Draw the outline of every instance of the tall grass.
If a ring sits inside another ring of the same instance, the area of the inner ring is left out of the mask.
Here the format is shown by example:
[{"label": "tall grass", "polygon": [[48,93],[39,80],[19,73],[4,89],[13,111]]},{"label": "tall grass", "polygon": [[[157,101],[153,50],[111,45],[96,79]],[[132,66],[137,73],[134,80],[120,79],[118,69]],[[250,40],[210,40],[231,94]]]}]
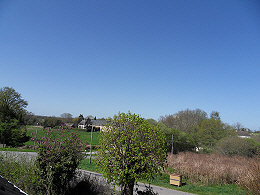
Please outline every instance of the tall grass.
[{"label": "tall grass", "polygon": [[169,168],[174,168],[177,172],[181,174],[187,178],[192,182],[201,182],[207,184],[214,184],[212,183],[221,184],[238,184],[242,186],[247,189],[260,194],[260,158],[248,158],[236,156],[230,157],[222,155],[212,154],[198,154],[189,152],[187,153],[180,153],[176,155],[169,154],[167,160]]}]

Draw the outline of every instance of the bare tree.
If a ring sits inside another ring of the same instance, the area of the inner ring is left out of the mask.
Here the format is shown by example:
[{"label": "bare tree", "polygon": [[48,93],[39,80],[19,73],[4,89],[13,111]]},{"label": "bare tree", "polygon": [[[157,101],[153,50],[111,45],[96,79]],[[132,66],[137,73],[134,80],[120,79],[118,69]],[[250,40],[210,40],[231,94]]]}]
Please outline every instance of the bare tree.
[{"label": "bare tree", "polygon": [[234,129],[238,131],[242,130],[243,126],[241,123],[238,122],[233,125]]},{"label": "bare tree", "polygon": [[62,115],[61,113],[61,118],[70,119],[72,119],[72,114],[68,113],[63,113]]},{"label": "bare tree", "polygon": [[61,114],[62,121],[65,122],[69,123],[72,122],[72,114],[68,113],[65,113]]},{"label": "bare tree", "polygon": [[185,109],[187,110],[179,111],[178,113],[170,115],[162,116],[160,117],[159,121],[163,122],[167,127],[171,128],[178,129],[185,132],[190,133],[195,126],[199,125],[199,123],[203,120],[207,118],[207,114],[205,111],[198,109],[193,110]]}]

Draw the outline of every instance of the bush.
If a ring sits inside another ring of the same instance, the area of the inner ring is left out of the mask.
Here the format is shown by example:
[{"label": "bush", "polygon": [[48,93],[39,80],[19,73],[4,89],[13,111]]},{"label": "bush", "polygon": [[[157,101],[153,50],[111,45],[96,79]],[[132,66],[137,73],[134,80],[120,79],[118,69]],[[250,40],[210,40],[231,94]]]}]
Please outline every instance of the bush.
[{"label": "bush", "polygon": [[257,149],[259,146],[256,141],[252,140],[254,139],[236,137],[232,136],[233,137],[228,137],[224,138],[218,142],[215,148],[215,152],[217,153],[231,156],[236,155],[251,157],[257,154]]},{"label": "bush", "polygon": [[15,156],[7,155],[0,155],[0,175],[21,189],[29,194],[45,194],[40,192],[39,176],[37,174],[37,168],[33,161],[31,161],[25,158],[19,158],[19,162]]},{"label": "bush", "polygon": [[82,151],[83,151],[85,146],[79,138],[79,134],[65,130],[61,129],[50,129],[46,130],[43,130],[45,136],[41,140],[37,140],[39,144],[39,153],[37,159],[37,166],[39,170],[40,181],[44,187],[48,194],[64,194],[68,191],[69,187],[69,182],[73,179],[76,170],[79,164],[83,157]]}]

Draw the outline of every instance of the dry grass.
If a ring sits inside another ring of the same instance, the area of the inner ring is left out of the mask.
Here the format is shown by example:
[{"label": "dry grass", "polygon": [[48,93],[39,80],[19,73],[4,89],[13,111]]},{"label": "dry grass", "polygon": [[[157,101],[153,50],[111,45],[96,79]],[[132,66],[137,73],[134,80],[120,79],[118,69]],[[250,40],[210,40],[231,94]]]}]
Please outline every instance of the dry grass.
[{"label": "dry grass", "polygon": [[248,158],[236,156],[230,157],[222,155],[214,154],[199,154],[188,152],[190,153],[180,153],[176,155],[169,154],[167,159],[169,167],[174,168],[177,172],[181,174],[187,178],[192,182],[201,182],[207,184],[215,183],[220,184],[238,184],[249,190],[254,192],[260,194],[260,158]]}]

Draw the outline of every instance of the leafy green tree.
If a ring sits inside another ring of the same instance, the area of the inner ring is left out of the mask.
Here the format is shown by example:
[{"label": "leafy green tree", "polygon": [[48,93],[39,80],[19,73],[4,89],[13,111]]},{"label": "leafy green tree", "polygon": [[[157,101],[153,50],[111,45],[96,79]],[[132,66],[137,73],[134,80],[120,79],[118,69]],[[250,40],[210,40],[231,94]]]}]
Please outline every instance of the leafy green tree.
[{"label": "leafy green tree", "polygon": [[100,143],[101,147],[99,151],[99,156],[97,160],[101,170],[108,181],[121,186],[121,193],[126,195],[133,194],[134,183],[139,179],[152,179],[155,174],[159,172],[164,165],[166,159],[165,138],[164,134],[160,131],[159,127],[148,124],[146,120],[135,114],[127,113],[120,113],[114,116],[107,125],[107,130],[101,133],[102,139]]},{"label": "leafy green tree", "polygon": [[175,154],[186,151],[194,151],[196,147],[196,143],[192,136],[191,135],[179,130],[171,128],[169,128],[161,122],[159,122],[158,125],[160,129],[164,132],[166,138],[167,152],[172,152]]},{"label": "leafy green tree", "polygon": [[1,143],[13,146],[21,145],[23,142],[28,140],[28,137],[26,136],[26,132],[24,120],[24,116],[26,112],[25,108],[28,104],[21,96],[20,94],[16,92],[13,88],[5,87],[0,89],[0,141]]},{"label": "leafy green tree", "polygon": [[62,123],[62,122],[59,118],[55,117],[49,117],[45,119],[43,124],[44,128],[49,127],[53,128],[54,127],[60,126]]},{"label": "leafy green tree", "polygon": [[234,135],[235,133],[233,129],[228,125],[223,123],[219,118],[219,116],[217,117],[211,117],[210,119],[206,119],[202,121],[198,128],[196,133],[194,134],[197,136],[198,140],[200,146],[204,147],[213,148],[217,142],[219,140],[230,135]]},{"label": "leafy green tree", "polygon": [[150,119],[146,119],[147,122],[152,125],[157,125],[158,122],[155,120],[151,118]]}]

